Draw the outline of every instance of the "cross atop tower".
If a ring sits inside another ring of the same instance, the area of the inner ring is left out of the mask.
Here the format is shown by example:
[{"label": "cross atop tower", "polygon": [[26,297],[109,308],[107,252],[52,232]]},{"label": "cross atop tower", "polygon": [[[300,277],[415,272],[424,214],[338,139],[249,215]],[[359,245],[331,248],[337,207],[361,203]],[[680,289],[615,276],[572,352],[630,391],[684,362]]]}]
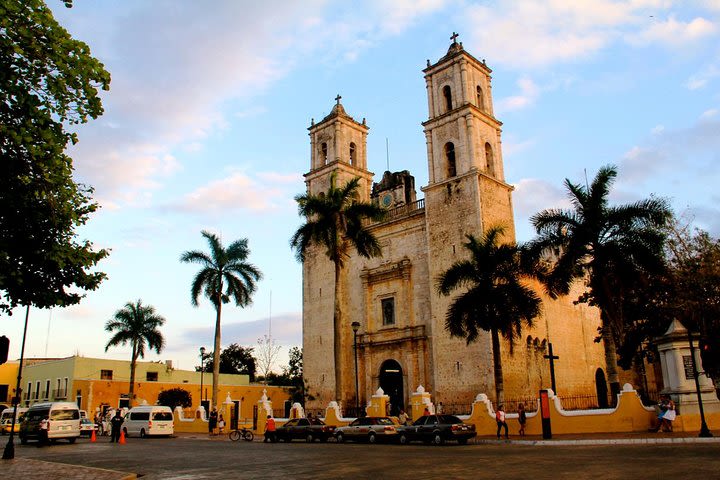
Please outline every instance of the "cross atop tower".
[{"label": "cross atop tower", "polygon": [[342,97],[338,94],[335,98],[335,99],[337,103],[337,105],[340,105],[340,101]]},{"label": "cross atop tower", "polygon": [[457,42],[457,40],[456,40],[459,35],[458,33],[454,32],[453,33],[450,38],[453,42],[455,45]]}]

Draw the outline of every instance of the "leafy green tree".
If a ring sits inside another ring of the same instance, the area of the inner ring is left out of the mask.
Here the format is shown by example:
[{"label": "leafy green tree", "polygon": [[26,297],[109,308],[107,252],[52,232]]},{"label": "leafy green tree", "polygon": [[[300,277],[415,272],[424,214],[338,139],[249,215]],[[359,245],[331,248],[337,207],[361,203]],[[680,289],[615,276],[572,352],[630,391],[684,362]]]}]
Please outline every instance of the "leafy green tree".
[{"label": "leafy green tree", "polygon": [[336,173],[330,177],[330,186],[328,190],[317,195],[309,193],[296,196],[299,213],[306,221],[292,236],[290,243],[299,261],[303,262],[312,246],[324,248],[327,257],[335,266],[334,285],[334,308],[333,312],[334,342],[335,393],[337,400],[341,400],[342,373],[339,367],[342,358],[341,345],[342,326],[341,297],[341,273],[352,248],[365,259],[383,255],[378,241],[366,224],[367,221],[379,221],[385,218],[386,210],[379,205],[359,200],[360,177],[355,177],[340,187],[336,187]]},{"label": "leafy green tree", "polygon": [[572,206],[571,210],[549,209],[538,213],[530,219],[539,236],[532,242],[535,251],[555,258],[551,272],[544,280],[551,297],[568,294],[572,283],[578,279],[587,280],[588,291],[578,300],[598,307],[600,311],[606,368],[613,398],[619,391],[616,343],[622,337],[626,323],[624,308],[627,299],[638,287],[642,280],[664,271],[663,251],[665,236],[662,229],[671,215],[665,199],[651,198],[624,205],[610,206],[608,199],[610,188],[617,175],[616,167],[607,166],[600,169],[590,186],[581,186],[566,179],[565,183]]},{"label": "leafy green tree", "polygon": [[[220,374],[245,374],[250,377],[250,381],[254,381],[257,369],[256,365],[256,361],[253,355],[254,349],[251,347],[244,347],[234,343],[222,350],[220,357]],[[204,372],[213,372],[213,351],[203,355],[207,358],[204,364]],[[200,367],[197,367],[196,371],[200,371]]]},{"label": "leafy green tree", "polygon": [[40,0],[5,0],[0,5],[0,173],[0,262],[0,310],[9,311],[17,305],[33,305],[41,308],[77,304],[85,291],[96,289],[105,276],[102,272],[89,271],[109,253],[105,250],[95,251],[89,241],[77,241],[75,228],[84,224],[97,207],[91,200],[92,189],[74,182],[72,159],[65,154],[66,144],[77,142],[77,136],[66,129],[70,125],[84,123],[101,115],[103,111],[98,89],[109,90],[110,76],[99,61],[91,56],[89,46],[75,39],[57,23],[48,7]]},{"label": "leafy green tree", "polygon": [[511,349],[515,339],[519,338],[523,326],[532,327],[534,319],[540,314],[541,301],[535,292],[521,281],[522,276],[539,276],[542,272],[538,264],[523,254],[521,247],[513,243],[499,243],[503,231],[502,227],[494,227],[487,230],[479,239],[469,234],[464,246],[470,255],[470,259],[457,261],[437,278],[437,289],[440,294],[447,296],[458,290],[462,292],[452,302],[446,315],[445,327],[453,337],[465,338],[468,344],[476,340],[481,330],[490,332],[492,341],[496,402],[501,405],[504,401],[503,373],[500,346],[500,335],[510,342]]},{"label": "leafy green tree", "polygon": [[256,291],[256,282],[262,278],[261,272],[253,265],[247,262],[250,252],[246,238],[235,241],[225,249],[217,235],[202,230],[202,234],[208,242],[210,249],[210,255],[200,251],[187,251],[181,255],[181,262],[200,264],[202,268],[194,277],[191,288],[191,301],[194,306],[198,306],[198,301],[201,294],[210,300],[216,309],[215,331],[213,355],[213,367],[212,406],[219,407],[218,386],[220,361],[221,321],[222,305],[232,299],[237,306],[244,307],[251,303],[252,294]]},{"label": "leafy green tree", "polygon": [[163,317],[155,313],[154,307],[147,305],[142,305],[140,298],[136,303],[129,302],[114,314],[113,318],[106,323],[105,330],[114,334],[105,346],[105,351],[114,346],[129,344],[131,348],[130,383],[129,395],[132,403],[134,396],[134,388],[137,358],[144,358],[146,346],[151,350],[155,350],[159,354],[164,347],[166,341],[159,329],[166,321]]},{"label": "leafy green tree", "polygon": [[167,406],[174,410],[178,405],[182,408],[188,408],[192,406],[192,396],[187,390],[180,388],[175,388],[167,390],[162,390],[158,395],[157,403],[160,405]]}]

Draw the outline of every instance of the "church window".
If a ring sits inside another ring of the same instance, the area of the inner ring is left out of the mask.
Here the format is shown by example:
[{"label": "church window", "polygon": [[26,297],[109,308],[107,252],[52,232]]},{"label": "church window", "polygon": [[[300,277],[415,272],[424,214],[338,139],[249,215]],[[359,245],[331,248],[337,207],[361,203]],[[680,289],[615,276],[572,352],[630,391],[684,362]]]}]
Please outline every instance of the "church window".
[{"label": "church window", "polygon": [[453,177],[457,175],[456,162],[455,155],[454,146],[452,142],[445,143],[445,152],[447,164],[447,173],[448,177]]},{"label": "church window", "polygon": [[485,111],[484,100],[483,94],[482,90],[480,86],[477,86],[477,105],[480,110]]},{"label": "church window", "polygon": [[451,87],[447,85],[443,88],[443,94],[445,101],[446,111],[448,111],[452,110],[452,96]]},{"label": "church window", "polygon": [[356,161],[356,148],[355,144],[351,141],[349,148],[350,163],[351,165],[355,165]]},{"label": "church window", "polygon": [[381,304],[383,323],[384,326],[391,325],[395,325],[394,297],[390,297],[381,300]]},{"label": "church window", "polygon": [[486,171],[486,173],[492,176],[495,176],[494,165],[494,159],[492,147],[489,143],[486,143],[485,146]]},{"label": "church window", "polygon": [[328,148],[327,143],[323,142],[321,145],[321,149],[322,161],[323,164],[327,164],[328,158]]}]

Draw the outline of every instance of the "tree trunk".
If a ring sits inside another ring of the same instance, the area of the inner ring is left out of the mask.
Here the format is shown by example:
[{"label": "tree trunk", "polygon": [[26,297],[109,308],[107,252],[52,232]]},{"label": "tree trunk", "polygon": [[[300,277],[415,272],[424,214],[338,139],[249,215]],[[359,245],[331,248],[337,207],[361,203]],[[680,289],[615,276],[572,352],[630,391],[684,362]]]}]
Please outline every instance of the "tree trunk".
[{"label": "tree trunk", "polygon": [[130,374],[129,397],[129,406],[132,407],[134,398],[134,388],[135,378],[136,364],[138,355],[137,350],[137,346],[135,342],[133,342],[132,349],[132,359],[130,367]]},{"label": "tree trunk", "polygon": [[611,405],[615,405],[617,401],[617,396],[620,392],[620,386],[618,373],[617,354],[614,339],[609,326],[603,321],[602,334],[606,364],[606,368],[611,394]]},{"label": "tree trunk", "polygon": [[494,369],[494,376],[496,400],[496,408],[497,408],[504,403],[504,395],[503,374],[499,335],[496,329],[492,329],[491,332]]},{"label": "tree trunk", "polygon": [[342,401],[342,376],[341,361],[342,357],[341,352],[342,319],[340,303],[340,292],[341,294],[340,279],[341,267],[339,262],[335,262],[335,275],[334,298],[334,315],[333,319],[334,337],[334,360],[335,382],[335,399],[338,403]]},{"label": "tree trunk", "polygon": [[210,408],[219,408],[218,401],[219,368],[220,360],[221,336],[221,318],[222,300],[218,294],[216,309],[216,314],[215,337],[214,341],[213,364],[212,389],[212,396]]}]

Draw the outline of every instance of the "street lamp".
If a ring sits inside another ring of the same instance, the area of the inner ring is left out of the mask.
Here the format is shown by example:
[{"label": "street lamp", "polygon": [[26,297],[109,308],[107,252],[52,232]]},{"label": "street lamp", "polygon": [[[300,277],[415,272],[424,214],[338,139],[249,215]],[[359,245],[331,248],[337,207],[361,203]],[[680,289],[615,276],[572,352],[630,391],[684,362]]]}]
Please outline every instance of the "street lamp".
[{"label": "street lamp", "polygon": [[205,347],[200,347],[201,368],[200,391],[200,406],[202,406],[203,396],[203,381],[204,365],[204,361]]},{"label": "street lamp", "polygon": [[356,406],[356,415],[360,416],[359,412],[360,410],[359,403],[359,385],[358,368],[357,345],[357,333],[361,324],[355,320],[351,325],[354,335],[354,356],[355,368]]}]

